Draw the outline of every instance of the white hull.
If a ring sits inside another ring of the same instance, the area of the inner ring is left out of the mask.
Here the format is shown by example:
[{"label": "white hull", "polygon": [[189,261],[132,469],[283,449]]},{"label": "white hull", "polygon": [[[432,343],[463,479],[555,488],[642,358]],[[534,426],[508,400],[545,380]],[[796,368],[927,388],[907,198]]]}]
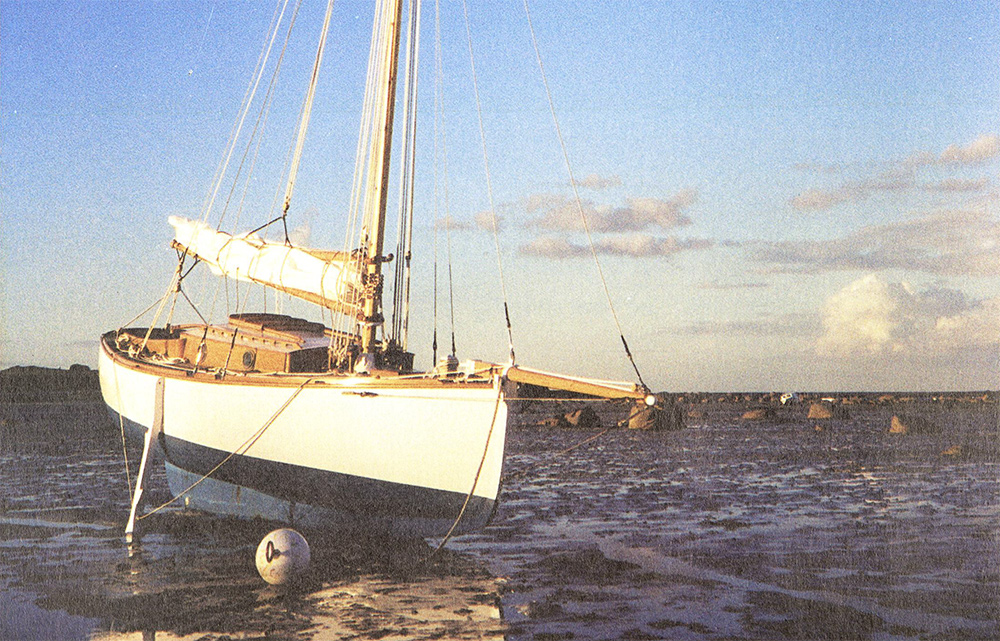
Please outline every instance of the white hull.
[{"label": "white hull", "polygon": [[[183,494],[185,505],[219,513],[321,526],[360,526],[428,536],[444,535],[458,516],[471,490],[472,496],[457,532],[481,528],[489,518],[498,496],[507,420],[503,378],[495,375],[492,384],[445,384],[432,380],[394,384],[366,377],[230,376],[223,380],[131,360],[102,344],[99,367],[102,392],[110,411],[132,428],[150,429],[156,419],[157,395],[162,393],[162,436],[158,439],[166,460],[172,493]],[[189,485],[207,475],[208,479],[185,492]]]}]

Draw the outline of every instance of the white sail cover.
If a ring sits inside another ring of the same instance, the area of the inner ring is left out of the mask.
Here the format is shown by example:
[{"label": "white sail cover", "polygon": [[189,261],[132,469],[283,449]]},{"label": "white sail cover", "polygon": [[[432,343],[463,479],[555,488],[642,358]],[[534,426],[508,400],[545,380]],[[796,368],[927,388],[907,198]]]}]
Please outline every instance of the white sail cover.
[{"label": "white sail cover", "polygon": [[214,230],[204,222],[172,216],[168,219],[174,230],[174,244],[180,249],[206,263],[215,274],[265,285],[341,312],[349,313],[360,309],[363,287],[357,264],[349,260],[327,259],[319,257],[304,249],[279,243],[266,242],[256,234],[232,235]]}]

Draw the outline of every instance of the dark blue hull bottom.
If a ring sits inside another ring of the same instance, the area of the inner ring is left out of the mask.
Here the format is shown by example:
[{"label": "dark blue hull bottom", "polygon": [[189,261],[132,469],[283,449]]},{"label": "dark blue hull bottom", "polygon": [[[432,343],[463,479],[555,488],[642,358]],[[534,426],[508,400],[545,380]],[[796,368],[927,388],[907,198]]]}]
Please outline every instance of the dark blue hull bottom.
[{"label": "dark blue hull bottom", "polygon": [[[305,528],[344,529],[362,529],[398,535],[428,537],[445,536],[461,511],[467,495],[297,466],[245,456],[234,456],[212,472],[230,453],[200,446],[161,434],[156,454],[164,459],[169,489],[187,507],[216,514],[244,518],[259,518]],[[455,533],[479,530],[488,523],[496,506],[496,501],[474,496],[467,506]],[[126,436],[133,441],[144,437],[146,427],[125,419]],[[120,415],[109,409],[115,423]]]}]

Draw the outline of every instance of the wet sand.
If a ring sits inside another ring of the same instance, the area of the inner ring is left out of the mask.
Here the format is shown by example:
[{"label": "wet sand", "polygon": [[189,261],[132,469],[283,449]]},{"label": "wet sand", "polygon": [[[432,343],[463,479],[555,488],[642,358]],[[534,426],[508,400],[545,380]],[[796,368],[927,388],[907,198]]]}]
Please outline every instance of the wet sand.
[{"label": "wet sand", "polygon": [[[679,433],[613,431],[566,455],[555,454],[598,431],[529,427],[552,412],[540,403],[511,431],[502,506],[491,528],[456,540],[428,562],[434,542],[373,539],[352,533],[308,533],[315,560],[305,584],[285,591],[265,585],[252,565],[256,543],[272,526],[195,515],[173,507],[144,521],[141,550],[130,556],[121,536],[129,501],[119,438],[96,403],[3,406],[4,440],[0,441],[0,636],[4,639],[481,639],[987,639],[1000,637],[1000,442],[995,405],[918,408],[944,429],[933,435],[889,435],[890,407],[857,407],[847,419],[809,420],[805,408],[785,408],[771,421],[746,421],[738,405],[710,404]],[[151,504],[167,499],[162,474],[153,477]]]}]

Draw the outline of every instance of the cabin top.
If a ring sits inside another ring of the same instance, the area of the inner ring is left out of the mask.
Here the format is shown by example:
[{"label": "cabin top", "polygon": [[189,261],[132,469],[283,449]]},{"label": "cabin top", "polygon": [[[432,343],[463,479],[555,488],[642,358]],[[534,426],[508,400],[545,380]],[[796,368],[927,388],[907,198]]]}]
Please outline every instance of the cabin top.
[{"label": "cabin top", "polygon": [[[178,366],[194,366],[238,372],[329,372],[328,350],[333,332],[322,324],[279,314],[264,313],[232,314],[225,325],[181,325],[168,330],[133,328],[121,330],[118,339],[118,349],[133,349],[145,344],[147,351],[171,360]],[[352,338],[340,335],[337,331],[337,338]]]},{"label": "cabin top", "polygon": [[[126,328],[119,331],[115,338],[118,351],[153,354],[158,358],[170,360],[174,366],[237,372],[323,373],[336,370],[351,371],[352,366],[350,346],[358,344],[358,336],[328,328],[319,323],[274,313],[232,314],[224,325],[180,325],[168,329]],[[391,345],[380,353],[381,360],[371,372],[389,374],[412,373],[414,355]]]},{"label": "cabin top", "polygon": [[244,313],[229,315],[229,324],[241,330],[252,330],[273,335],[282,334],[287,335],[289,340],[308,335],[325,336],[326,328],[323,324],[281,314],[265,313]]}]

